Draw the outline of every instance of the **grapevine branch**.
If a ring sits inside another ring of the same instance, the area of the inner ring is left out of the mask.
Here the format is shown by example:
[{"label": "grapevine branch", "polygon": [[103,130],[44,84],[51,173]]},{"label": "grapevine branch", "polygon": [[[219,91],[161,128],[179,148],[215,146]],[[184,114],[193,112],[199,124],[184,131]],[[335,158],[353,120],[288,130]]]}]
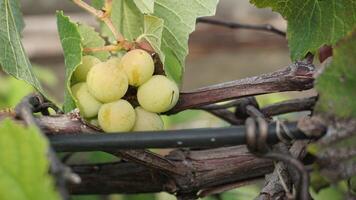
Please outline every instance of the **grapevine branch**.
[{"label": "grapevine branch", "polygon": [[271,161],[257,158],[248,152],[246,148],[242,146],[237,147],[223,148],[208,150],[185,151],[177,150],[172,152],[166,157],[170,162],[176,166],[184,166],[183,171],[184,175],[167,176],[164,172],[157,170],[149,170],[141,165],[133,163],[116,163],[97,165],[98,164],[86,165],[77,165],[71,166],[74,172],[78,174],[82,179],[82,183],[78,185],[74,184],[70,185],[70,192],[76,194],[99,194],[122,193],[137,193],[158,192],[165,191],[171,193],[197,193],[197,191],[219,187],[233,183],[259,178],[273,170],[273,164]]},{"label": "grapevine branch", "polygon": [[285,69],[270,73],[234,81],[202,88],[191,92],[182,92],[176,106],[170,111],[165,114],[172,114],[177,113],[183,110],[195,108],[214,103],[238,98],[263,94],[288,91],[298,91],[311,89],[313,86],[313,81],[314,67],[312,64],[305,62],[297,62],[285,68]]},{"label": "grapevine branch", "polygon": [[[315,105],[317,98],[316,96],[306,98],[298,99],[294,99],[281,102],[263,107],[260,111],[268,118],[279,115],[288,113],[304,111],[312,111]],[[203,110],[208,112],[233,125],[239,125],[244,124],[246,118],[238,118],[234,113],[227,109],[228,108],[239,106],[243,101],[244,97],[243,99],[239,99],[223,104],[213,104],[200,107],[195,109],[199,110]]]},{"label": "grapevine branch", "polygon": [[285,32],[280,30],[269,24],[261,25],[256,25],[244,24],[233,22],[228,22],[210,18],[198,18],[197,21],[197,23],[204,23],[214,25],[221,26],[233,29],[246,29],[263,31],[270,32],[278,35],[284,37],[286,37],[286,33]]},{"label": "grapevine branch", "polygon": [[[285,196],[291,198],[292,198],[291,194],[292,188],[293,183],[297,183],[300,177],[296,176],[299,173],[296,170],[289,166],[288,166],[281,162],[279,162],[275,165],[279,165],[277,166],[272,174],[266,175],[266,181],[264,187],[261,191],[260,196],[256,199],[261,200],[266,200],[275,198],[279,198],[283,199]],[[282,149],[281,151],[288,153],[293,157],[302,160],[307,154],[306,150],[306,146],[309,141],[296,141],[289,150],[284,144],[278,145],[277,148]],[[282,186],[284,182],[285,186]]]},{"label": "grapevine branch", "polygon": [[[64,134],[87,133],[92,133],[100,131],[82,121],[78,112],[72,112],[65,115],[57,115],[36,117],[35,119],[37,124],[48,134]],[[261,112],[265,114],[268,117],[289,113],[291,112],[308,111],[312,110],[314,106],[316,101],[316,97],[309,97],[309,98],[284,101],[279,103],[274,104],[261,108]],[[219,117],[234,125],[240,125],[244,123],[244,119],[238,119],[231,111],[224,109],[217,110],[207,110],[208,112],[212,112]],[[5,112],[1,114],[4,116]],[[10,116],[12,114],[7,114]]]}]

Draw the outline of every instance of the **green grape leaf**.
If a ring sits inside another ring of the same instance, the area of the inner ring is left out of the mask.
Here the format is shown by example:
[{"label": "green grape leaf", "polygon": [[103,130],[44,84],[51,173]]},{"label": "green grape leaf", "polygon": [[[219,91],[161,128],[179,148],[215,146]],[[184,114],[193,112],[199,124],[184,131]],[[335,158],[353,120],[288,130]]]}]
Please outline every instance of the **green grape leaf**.
[{"label": "green grape leaf", "polygon": [[[143,32],[143,15],[136,5],[134,1],[130,0],[115,0],[112,5],[112,9],[111,18],[115,28],[123,34],[127,40],[132,41],[137,37]],[[101,22],[100,24],[101,28],[101,32],[104,37],[108,37],[110,42],[114,42],[115,40],[114,36],[105,24]],[[102,8],[104,4],[104,0],[93,0],[93,5],[98,9]]]},{"label": "green grape leaf", "polygon": [[1,77],[0,80],[0,100],[1,98],[0,105],[0,109],[13,108],[22,100],[24,96],[28,95],[31,93],[35,92],[34,88],[32,86],[21,80],[19,80],[11,76],[7,76],[5,77]]},{"label": "green grape leaf", "polygon": [[188,54],[188,43],[189,35],[195,30],[196,18],[209,15],[214,15],[218,1],[219,0],[155,0],[154,16],[164,19],[164,28],[162,36],[162,41],[161,50],[165,56],[164,60],[161,58],[163,64],[165,68],[166,74],[178,83],[181,82],[185,64],[185,59]]},{"label": "green grape leaf", "polygon": [[82,40],[78,28],[77,24],[70,21],[69,17],[65,16],[61,10],[57,14],[57,23],[59,35],[62,46],[64,53],[65,63],[66,67],[65,84],[65,94],[64,105],[63,107],[65,112],[69,112],[76,108],[76,105],[70,90],[70,80],[73,73],[77,66],[81,63],[82,55],[82,48],[81,44]]},{"label": "green grape leaf", "polygon": [[218,2],[217,0],[207,0],[203,1],[197,0],[174,0],[176,1],[168,0],[155,0],[155,8],[153,15],[163,19],[164,21],[164,27],[162,37],[162,43],[161,48],[165,56],[164,61],[161,57],[167,75],[180,84],[182,77],[185,63],[185,59],[188,54],[188,44],[189,34],[194,31],[197,17],[216,14],[215,13],[216,6]]},{"label": "green grape leaf", "polygon": [[161,50],[161,41],[163,30],[164,21],[160,18],[154,16],[146,15],[144,17],[144,33],[137,38],[137,41],[141,41],[143,40],[149,42],[156,53],[158,53],[161,59],[163,60],[165,59],[165,55],[164,54]]},{"label": "green grape leaf", "polygon": [[118,0],[113,2],[112,15],[112,20],[115,27],[123,34],[126,39],[131,41],[133,40],[141,34],[143,30],[143,16],[132,0]]},{"label": "green grape leaf", "polygon": [[323,44],[333,45],[340,39],[343,37],[356,26],[356,0],[325,0],[327,1],[315,0],[249,0],[260,8],[270,7],[275,11],[280,13],[288,22],[287,36],[291,53],[291,57],[293,61],[304,57],[309,52],[315,53]]},{"label": "green grape leaf", "polygon": [[[315,108],[315,113],[322,118],[328,127],[328,131],[327,135],[312,144],[308,147],[309,152],[315,155],[318,160],[316,170],[329,182],[335,182],[347,179],[356,175],[356,170],[354,170],[356,165],[356,157],[354,153],[356,150],[356,101],[355,103],[356,93],[355,87],[356,81],[356,59],[355,55],[356,47],[356,29],[338,41],[333,50],[333,57],[330,65],[326,66],[324,70],[318,77],[315,83],[315,87],[319,94],[319,98]],[[324,182],[319,180],[319,184]]]},{"label": "green grape leaf", "polygon": [[9,119],[4,119],[0,124],[0,160],[3,162],[0,162],[0,199],[3,200],[54,200],[60,199],[58,192],[55,190],[54,183],[51,176],[48,174],[49,168],[49,163],[46,155],[48,148],[48,142],[38,133],[38,129],[33,127],[27,128]]},{"label": "green grape leaf", "polygon": [[[82,24],[81,23],[78,27],[78,30],[82,38],[82,47],[84,48],[88,48],[101,47],[105,46],[105,42],[103,38],[95,31],[93,27]],[[104,52],[99,52],[89,53],[86,55],[92,55],[98,58],[102,61],[105,61],[110,55],[110,53],[106,51],[102,51]]]},{"label": "green grape leaf", "polygon": [[356,83],[356,59],[355,55],[356,49],[356,29],[352,33],[337,43],[336,47],[334,49],[332,62],[316,80],[316,88],[320,96],[316,108],[317,111],[325,114],[343,118],[356,118],[356,91],[355,87]]},{"label": "green grape leaf", "polygon": [[[16,0],[8,1],[10,0],[3,0],[0,2],[4,3],[4,7],[6,3],[7,5],[8,3],[8,8],[7,8],[10,13],[11,10],[11,14],[13,17],[14,23],[20,35],[21,35],[22,32],[25,26],[22,16],[21,10],[20,7],[20,1]],[[6,12],[1,12],[4,13]],[[0,7],[2,7],[1,5]]]},{"label": "green grape leaf", "polygon": [[[124,36],[128,40],[132,41],[138,38],[145,38],[155,50],[160,46],[160,51],[157,51],[165,68],[166,74],[178,83],[180,83],[184,71],[185,59],[188,53],[188,44],[189,34],[194,31],[197,17],[212,15],[214,15],[218,0],[154,0],[154,11],[151,15],[159,18],[163,20],[163,29],[161,37],[153,40],[147,40],[147,33],[147,28],[154,25],[157,30],[150,29],[150,31],[154,31],[154,35],[157,36],[158,31],[162,28],[158,21],[153,22],[153,18],[146,18],[144,14],[141,13],[141,8],[137,6],[133,0],[118,0],[113,2],[112,15],[112,20],[114,25]],[[104,35],[109,36],[107,28],[104,28]],[[99,5],[97,1],[95,5]],[[141,36],[142,34],[146,36]]]},{"label": "green grape leaf", "polygon": [[311,191],[311,195],[313,200],[343,200],[347,199],[346,196],[345,191],[339,186],[340,187],[335,186],[331,186],[326,188],[325,188],[321,190],[317,193],[313,191]]},{"label": "green grape leaf", "polygon": [[311,179],[313,188],[318,190],[331,183],[335,183],[342,180],[346,180],[351,177],[356,176],[356,156],[354,152],[356,152],[356,118],[348,119],[339,119],[335,120],[334,118],[320,116],[319,117],[327,127],[327,132],[325,136],[314,142],[308,145],[308,152],[314,155],[317,160],[313,166],[314,170]]},{"label": "green grape leaf", "polygon": [[137,7],[141,12],[141,13],[148,14],[153,13],[154,9],[154,0],[133,0]]},{"label": "green grape leaf", "polygon": [[33,69],[21,42],[21,33],[24,26],[18,0],[0,0],[0,41],[0,65],[5,72],[13,76],[18,79],[23,80],[35,87],[39,91],[43,94],[43,90],[40,84],[33,71]]}]

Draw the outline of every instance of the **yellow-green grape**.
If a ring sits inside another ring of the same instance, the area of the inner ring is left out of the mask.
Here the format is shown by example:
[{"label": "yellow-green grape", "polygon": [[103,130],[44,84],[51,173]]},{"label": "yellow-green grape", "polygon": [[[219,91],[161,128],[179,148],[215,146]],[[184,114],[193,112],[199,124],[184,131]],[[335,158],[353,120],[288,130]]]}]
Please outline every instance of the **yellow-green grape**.
[{"label": "yellow-green grape", "polygon": [[119,67],[121,59],[121,57],[112,57],[106,61],[109,65],[112,65],[116,67]]},{"label": "yellow-green grape", "polygon": [[98,119],[100,127],[106,132],[123,132],[130,131],[133,127],[135,123],[135,118],[136,118],[134,109],[128,101],[124,100],[119,100],[114,102],[105,104],[100,108],[98,115]]},{"label": "yellow-green grape", "polygon": [[146,110],[152,112],[158,113],[165,112],[169,110],[175,106],[178,100],[179,96],[179,90],[177,85],[172,81],[166,77],[162,75],[155,75],[149,80],[141,86],[139,88],[137,94],[137,98],[140,105]]},{"label": "yellow-green grape", "polygon": [[128,79],[125,73],[118,68],[113,65],[109,64],[106,62],[95,64],[89,72],[87,78],[87,82],[90,93],[96,98],[100,101],[105,103],[112,102],[118,100],[125,95],[128,88]]},{"label": "yellow-green grape", "polygon": [[100,127],[99,122],[97,118],[93,118],[89,120],[89,122],[92,126],[93,125],[97,127]]},{"label": "yellow-green grape", "polygon": [[71,90],[73,95],[77,101],[80,112],[85,118],[89,118],[94,117],[97,115],[100,108],[102,104],[97,100],[89,93],[88,88],[86,83],[82,82],[83,83],[78,83],[73,86],[72,86]]},{"label": "yellow-green grape", "polygon": [[146,51],[139,49],[134,49],[136,50],[132,50],[127,53],[121,58],[120,67],[127,74],[129,81],[129,85],[137,87],[141,85],[147,81],[151,78],[154,72],[154,63],[152,57]]},{"label": "yellow-green grape", "polygon": [[72,77],[72,81],[73,83],[84,82],[86,81],[87,75],[90,69],[95,65],[101,62],[99,59],[93,56],[88,55],[82,57],[82,64],[79,65],[74,72]]},{"label": "yellow-green grape", "polygon": [[151,112],[149,112],[145,110],[141,107],[136,107],[135,110],[136,115],[136,119],[135,124],[132,130],[135,131],[154,131],[163,130],[164,126],[163,122],[161,118],[158,114]]}]

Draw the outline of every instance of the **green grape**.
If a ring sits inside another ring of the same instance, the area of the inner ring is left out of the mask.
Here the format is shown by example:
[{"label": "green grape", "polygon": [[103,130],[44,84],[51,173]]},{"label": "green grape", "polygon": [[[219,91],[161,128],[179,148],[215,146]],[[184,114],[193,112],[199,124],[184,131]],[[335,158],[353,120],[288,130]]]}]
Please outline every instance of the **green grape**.
[{"label": "green grape", "polygon": [[100,101],[105,103],[112,102],[118,100],[125,95],[128,88],[128,79],[125,73],[120,70],[119,68],[112,64],[105,62],[95,64],[89,72],[87,78],[87,82],[90,93],[96,98]]},{"label": "green grape", "polygon": [[99,123],[97,118],[91,118],[90,120],[89,118],[89,123],[94,126],[99,127],[100,127]]},{"label": "green grape", "polygon": [[80,111],[80,112],[85,118],[89,118],[94,117],[97,115],[100,108],[102,104],[97,100],[89,93],[88,88],[86,83],[82,82],[83,83],[78,83],[71,87],[72,93],[75,98],[77,101],[78,107]]},{"label": "green grape", "polygon": [[129,85],[137,87],[141,85],[147,81],[151,78],[154,72],[154,63],[152,57],[146,51],[139,49],[134,49],[136,50],[132,50],[127,53],[121,58],[120,67],[127,74],[129,81]]},{"label": "green grape", "polygon": [[135,110],[136,115],[136,119],[134,127],[133,126],[133,131],[152,131],[163,130],[164,126],[163,122],[161,118],[158,114],[146,111],[141,107],[136,107]]},{"label": "green grape", "polygon": [[106,61],[109,65],[112,65],[116,67],[119,67],[121,59],[121,57],[112,57]]},{"label": "green grape", "polygon": [[114,102],[105,104],[100,108],[98,115],[98,119],[100,127],[106,132],[121,132],[130,131],[133,127],[135,123],[135,118],[136,118],[134,109],[128,101],[124,100],[119,100]]},{"label": "green grape", "polygon": [[88,55],[82,57],[82,62],[76,69],[73,74],[72,79],[72,83],[85,82],[89,71],[93,66],[101,62],[99,59],[93,56]]},{"label": "green grape", "polygon": [[172,81],[166,77],[162,75],[155,75],[149,80],[141,86],[139,88],[137,94],[137,98],[140,105],[146,110],[152,112],[158,113],[165,112],[169,110],[175,106],[178,100],[179,96],[179,90],[177,85]]}]

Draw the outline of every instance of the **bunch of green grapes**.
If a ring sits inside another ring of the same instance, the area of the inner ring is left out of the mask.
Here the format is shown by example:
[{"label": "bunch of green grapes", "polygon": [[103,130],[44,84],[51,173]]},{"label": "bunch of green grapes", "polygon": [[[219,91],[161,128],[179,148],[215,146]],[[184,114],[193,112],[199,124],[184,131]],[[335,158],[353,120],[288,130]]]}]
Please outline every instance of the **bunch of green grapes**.
[{"label": "bunch of green grapes", "polygon": [[[179,95],[179,90],[177,84],[165,76],[161,75],[154,75],[154,62],[150,54],[143,50],[137,49],[127,52],[123,57],[112,57],[108,60],[104,62],[93,56],[84,56],[82,60],[82,64],[78,66],[73,75],[71,81],[72,85],[71,89],[81,114],[85,118],[99,126],[106,132],[120,132],[135,131],[162,130],[164,126],[163,122],[159,114],[167,111],[171,109],[176,105]],[[137,88],[137,99],[140,106],[134,107],[129,101],[122,99],[128,91],[129,86]]]}]

